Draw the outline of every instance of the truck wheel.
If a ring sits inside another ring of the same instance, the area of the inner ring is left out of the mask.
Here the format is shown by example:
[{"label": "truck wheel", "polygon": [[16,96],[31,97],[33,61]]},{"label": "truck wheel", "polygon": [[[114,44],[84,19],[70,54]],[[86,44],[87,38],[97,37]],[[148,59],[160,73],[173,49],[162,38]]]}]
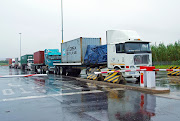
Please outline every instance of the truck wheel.
[{"label": "truck wheel", "polygon": [[35,73],[37,73],[37,66],[33,67],[35,68]]},{"label": "truck wheel", "polygon": [[140,84],[140,76],[136,78],[136,80],[135,84]]},{"label": "truck wheel", "polygon": [[55,73],[56,75],[60,75],[60,67],[56,66],[55,67]]},{"label": "truck wheel", "polygon": [[70,76],[75,76],[76,77],[80,75],[81,71],[81,69],[78,69],[71,68],[67,69],[67,75]]},{"label": "truck wheel", "polygon": [[60,75],[60,67],[57,67],[57,75]]},{"label": "truck wheel", "polygon": [[66,75],[66,68],[62,68],[62,75]]},{"label": "truck wheel", "polygon": [[40,69],[40,74],[42,74],[42,69]]},{"label": "truck wheel", "polygon": [[90,67],[87,67],[86,70],[86,74],[87,76],[90,72]]},{"label": "truck wheel", "polygon": [[49,75],[50,74],[53,74],[55,72],[48,70]]},{"label": "truck wheel", "polygon": [[76,69],[75,74],[75,76],[79,76],[81,72],[81,69]]},{"label": "truck wheel", "polygon": [[55,66],[55,73],[57,76],[57,66]]},{"label": "truck wheel", "polygon": [[46,74],[46,72],[43,68],[42,73],[42,74]]}]

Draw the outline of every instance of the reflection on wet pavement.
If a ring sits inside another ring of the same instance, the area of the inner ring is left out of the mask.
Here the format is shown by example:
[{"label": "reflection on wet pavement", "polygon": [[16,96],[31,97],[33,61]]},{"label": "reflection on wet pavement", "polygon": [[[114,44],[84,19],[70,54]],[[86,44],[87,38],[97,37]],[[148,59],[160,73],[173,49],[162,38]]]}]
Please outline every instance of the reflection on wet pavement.
[{"label": "reflection on wet pavement", "polygon": [[[57,120],[64,121],[163,121],[170,121],[168,120],[176,121],[180,120],[179,112],[180,110],[180,101],[174,97],[171,99],[163,98],[169,94],[158,95],[154,95],[143,93],[136,91],[128,90],[121,88],[113,88],[106,85],[98,85],[79,81],[65,77],[53,75],[49,75],[47,78],[43,77],[15,78],[4,79],[0,79],[0,116],[3,121],[10,121],[8,120],[19,121],[21,120],[26,121],[50,121],[48,120],[57,121]],[[156,74],[157,78],[157,85],[168,86],[175,91],[171,92],[179,96],[178,90],[179,90],[177,85],[170,85],[171,78],[164,74],[165,73]],[[0,68],[0,75],[11,74],[16,74],[27,73],[11,69],[5,68]]]}]

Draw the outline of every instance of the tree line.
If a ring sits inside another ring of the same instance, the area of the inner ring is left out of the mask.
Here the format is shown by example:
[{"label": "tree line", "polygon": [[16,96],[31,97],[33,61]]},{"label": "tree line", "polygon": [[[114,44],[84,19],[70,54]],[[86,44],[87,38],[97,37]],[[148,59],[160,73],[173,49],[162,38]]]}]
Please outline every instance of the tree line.
[{"label": "tree line", "polygon": [[0,63],[8,63],[8,61],[6,60],[0,60]]},{"label": "tree line", "polygon": [[152,56],[153,62],[178,62],[180,65],[180,41],[176,42],[173,44],[164,45],[164,43],[160,43],[159,45],[153,45],[151,46]]}]

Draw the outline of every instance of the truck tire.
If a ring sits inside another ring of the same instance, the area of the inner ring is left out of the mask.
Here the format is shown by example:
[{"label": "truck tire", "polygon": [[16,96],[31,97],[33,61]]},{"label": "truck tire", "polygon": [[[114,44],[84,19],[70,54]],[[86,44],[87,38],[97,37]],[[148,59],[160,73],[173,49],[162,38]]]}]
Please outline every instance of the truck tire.
[{"label": "truck tire", "polygon": [[33,67],[36,68],[34,70],[36,74],[37,72],[37,66]]},{"label": "truck tire", "polygon": [[54,74],[54,71],[50,71],[48,68],[48,74]]},{"label": "truck tire", "polygon": [[67,76],[72,76],[76,77],[80,75],[81,71],[81,69],[70,68],[66,70],[67,74]]},{"label": "truck tire", "polygon": [[62,70],[62,75],[65,75],[66,77],[66,72],[67,68],[63,67]]},{"label": "truck tire", "polygon": [[44,69],[40,68],[40,74],[43,74],[43,70]]},{"label": "truck tire", "polygon": [[86,70],[86,74],[87,76],[90,72],[90,67],[87,67]]},{"label": "truck tire", "polygon": [[81,72],[81,69],[76,69],[75,72],[75,76],[79,76]]},{"label": "truck tire", "polygon": [[140,84],[140,76],[135,78],[137,79],[136,80],[135,84]]},{"label": "truck tire", "polygon": [[25,71],[23,70],[25,70],[25,66],[23,64],[21,67],[21,70]]},{"label": "truck tire", "polygon": [[57,70],[57,66],[55,66],[55,74],[58,75],[57,72],[58,68]]},{"label": "truck tire", "polygon": [[60,75],[60,68],[61,67],[57,66],[55,68],[55,73],[56,75]]}]

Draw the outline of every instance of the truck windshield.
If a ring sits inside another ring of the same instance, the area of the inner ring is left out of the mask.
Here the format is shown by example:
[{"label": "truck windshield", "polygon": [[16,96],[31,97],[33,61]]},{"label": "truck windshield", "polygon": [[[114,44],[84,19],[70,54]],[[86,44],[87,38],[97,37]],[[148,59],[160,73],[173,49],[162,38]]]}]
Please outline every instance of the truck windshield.
[{"label": "truck windshield", "polygon": [[61,60],[61,55],[50,55],[47,57],[51,60]]},{"label": "truck windshield", "polygon": [[125,43],[125,52],[128,53],[136,53],[147,52],[151,52],[150,47],[148,42],[146,43],[138,43],[140,42],[136,43],[135,42],[133,43]]}]

